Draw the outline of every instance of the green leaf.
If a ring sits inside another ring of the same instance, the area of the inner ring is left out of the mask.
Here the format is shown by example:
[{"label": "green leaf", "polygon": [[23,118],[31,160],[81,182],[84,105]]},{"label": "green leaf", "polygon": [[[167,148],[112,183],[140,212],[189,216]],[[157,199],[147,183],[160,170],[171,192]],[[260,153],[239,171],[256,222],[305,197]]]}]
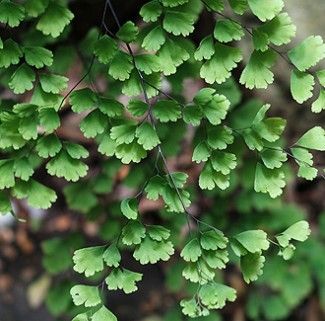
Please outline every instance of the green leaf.
[{"label": "green leaf", "polygon": [[318,171],[316,168],[312,167],[313,165],[313,156],[308,150],[304,148],[297,147],[295,148],[291,148],[292,155],[294,156],[296,162],[299,166],[298,177],[302,177],[308,180],[312,180],[317,177]]},{"label": "green leaf", "polygon": [[120,263],[121,259],[121,256],[119,251],[116,245],[114,243],[107,248],[103,254],[103,259],[107,266],[112,267],[118,267]]},{"label": "green leaf", "polygon": [[52,203],[56,201],[57,197],[55,192],[51,189],[34,180],[30,180],[27,182],[22,182],[24,181],[17,182],[13,190],[13,195],[19,199],[26,198],[29,205],[36,208],[47,209],[51,207]]},{"label": "green leaf", "polygon": [[145,188],[145,192],[147,193],[147,198],[150,200],[157,200],[162,193],[164,189],[166,183],[164,179],[161,176],[157,175],[151,178]]},{"label": "green leaf", "polygon": [[248,63],[241,74],[240,81],[241,84],[245,85],[245,87],[250,89],[257,88],[262,88],[266,89],[269,84],[273,83],[274,79],[274,76],[270,69],[274,64],[276,59],[276,55],[273,51],[269,49],[264,52],[259,51],[255,51],[252,53]]},{"label": "green leaf", "polygon": [[129,21],[126,22],[126,23],[122,25],[118,32],[116,34],[117,37],[121,40],[127,43],[129,43],[135,40],[139,32],[138,28],[133,22]]},{"label": "green leaf", "polygon": [[67,86],[68,78],[62,76],[51,74],[44,74],[40,75],[40,83],[43,90],[48,93],[58,94],[62,91],[67,88]]},{"label": "green leaf", "polygon": [[215,229],[202,233],[200,241],[201,245],[204,250],[210,250],[225,249],[227,245],[228,240],[227,239],[221,231]]},{"label": "green leaf", "polygon": [[19,123],[19,127],[18,129],[23,138],[27,140],[36,139],[38,135],[37,130],[38,122],[38,118],[36,114],[33,114],[28,117],[29,118],[24,118],[20,119]]},{"label": "green leaf", "polygon": [[110,63],[110,66],[108,72],[110,76],[117,80],[123,81],[127,79],[129,79],[131,71],[132,71],[134,67],[132,63],[132,58],[126,53],[119,51],[115,54],[115,55]]},{"label": "green leaf", "polygon": [[230,5],[234,12],[240,15],[241,15],[248,9],[248,5],[247,0],[228,0]]},{"label": "green leaf", "polygon": [[123,143],[127,144],[131,143],[134,139],[135,137],[136,127],[137,126],[132,123],[128,123],[121,125],[112,127],[110,133],[110,137],[114,140],[115,140],[117,144],[123,144]]},{"label": "green leaf", "polygon": [[104,131],[106,127],[107,123],[107,118],[103,116],[103,114],[97,109],[88,114],[80,123],[80,129],[85,137],[88,138],[93,138],[97,136],[98,134],[102,134]]},{"label": "green leaf", "polygon": [[86,148],[85,148],[81,145],[75,143],[65,142],[64,146],[66,151],[67,151],[70,156],[75,159],[86,158],[89,156],[89,153]]},{"label": "green leaf", "polygon": [[65,151],[61,150],[59,154],[58,154],[47,163],[46,168],[50,175],[60,177],[58,178],[64,177],[68,181],[77,181],[81,177],[87,176],[86,175],[89,167],[79,160],[73,158]]},{"label": "green leaf", "polygon": [[49,3],[49,0],[27,0],[24,5],[25,7],[26,13],[31,17],[37,17],[44,12]]},{"label": "green leaf", "polygon": [[3,42],[3,46],[0,50],[0,68],[7,68],[11,65],[14,65],[19,63],[20,59],[23,55],[23,54],[19,46],[16,42],[11,39],[8,39]]},{"label": "green leaf", "polygon": [[[248,252],[253,253],[260,253],[263,251],[268,249],[270,244],[267,238],[267,234],[264,231],[260,230],[249,230],[244,232],[243,232],[234,236],[234,239],[238,241]],[[244,256],[247,253],[243,252]]]},{"label": "green leaf", "polygon": [[0,193],[0,215],[2,214],[6,214],[12,211],[12,208],[10,200],[5,193]]},{"label": "green leaf", "polygon": [[33,89],[33,83],[36,79],[34,71],[28,66],[26,64],[22,64],[12,75],[9,84],[10,89],[12,89],[15,94],[21,94],[25,92],[26,91]]},{"label": "green leaf", "polygon": [[88,88],[83,88],[85,89],[76,90],[71,93],[70,98],[70,102],[72,106],[72,110],[77,113],[80,113],[94,107],[96,103],[96,95]]},{"label": "green leaf", "polygon": [[123,215],[129,219],[136,220],[138,216],[138,203],[136,199],[124,199],[121,203],[121,211]]},{"label": "green leaf", "polygon": [[221,44],[217,43],[219,44],[215,44],[215,52],[211,59],[210,59],[203,64],[200,71],[200,76],[205,79],[206,82],[210,84],[216,83],[220,84],[224,82],[231,76],[231,72],[237,65],[242,59],[242,57],[240,49]]},{"label": "green leaf", "polygon": [[244,36],[244,31],[241,26],[237,23],[228,19],[220,19],[219,21],[218,19],[214,29],[214,38],[220,42],[225,43],[230,42],[234,40],[238,41],[239,40]]},{"label": "green leaf", "polygon": [[72,297],[74,304],[78,306],[80,305],[84,305],[86,307],[91,307],[99,305],[101,301],[98,288],[94,286],[80,285],[75,285],[75,286],[71,288],[70,293]]},{"label": "green leaf", "polygon": [[280,196],[285,185],[285,179],[284,181],[285,176],[283,172],[279,169],[270,169],[262,165],[259,162],[256,166],[254,188],[256,192],[267,193],[273,198]]},{"label": "green leaf", "polygon": [[325,151],[325,129],[319,126],[316,126],[306,132],[296,143],[297,146],[300,146],[308,149],[312,149],[321,151]]},{"label": "green leaf", "polygon": [[22,158],[15,159],[14,166],[14,168],[15,176],[25,181],[28,181],[31,176],[33,175],[34,171],[34,170],[31,164],[28,159],[29,158],[24,157]]},{"label": "green leaf", "polygon": [[122,241],[125,245],[140,244],[142,240],[145,236],[146,235],[144,226],[138,221],[130,221],[122,230]]},{"label": "green leaf", "polygon": [[272,19],[280,13],[284,5],[283,0],[267,0],[263,1],[255,0],[247,0],[248,4],[254,15],[255,15],[262,21],[270,20]]},{"label": "green leaf", "polygon": [[23,21],[23,20],[25,16],[25,12],[24,7],[20,4],[7,0],[2,0],[0,3],[0,22],[4,24],[8,24],[11,28],[19,26],[20,22]]},{"label": "green leaf", "polygon": [[228,286],[218,283],[209,283],[202,286],[199,291],[199,296],[203,304],[209,308],[210,309],[219,309],[223,308],[226,304],[227,301],[233,302],[236,298],[236,290]]},{"label": "green leaf", "polygon": [[160,140],[154,128],[148,122],[144,122],[138,127],[137,127],[135,135],[137,137],[138,141],[139,144],[142,145],[145,150],[151,150],[155,147],[160,144]]},{"label": "green leaf", "polygon": [[141,273],[137,273],[126,269],[114,269],[107,277],[105,280],[109,290],[114,290],[121,289],[127,294],[137,291],[138,287],[137,288],[136,282],[140,281],[142,279],[142,275]]},{"label": "green leaf", "polygon": [[58,37],[62,33],[64,29],[70,22],[74,16],[70,10],[56,2],[51,1],[45,11],[40,18],[36,26],[36,29],[41,31],[45,35],[50,35],[54,38]]},{"label": "green leaf", "polygon": [[[109,310],[104,306],[103,306],[93,314],[91,318],[91,321],[104,321],[102,320],[109,321],[117,321],[117,317]],[[88,321],[86,320],[80,320],[81,321]],[[76,321],[80,321],[78,320],[76,320]]]},{"label": "green leaf", "polygon": [[295,47],[288,52],[288,56],[290,60],[300,71],[304,71],[314,66],[321,60],[325,57],[325,45],[321,36],[310,36]]},{"label": "green leaf", "polygon": [[159,72],[161,68],[160,64],[159,63],[159,59],[156,55],[148,54],[141,54],[136,56],[135,57],[135,63],[137,67],[137,69],[143,72],[144,74],[149,75],[153,73],[154,72]]},{"label": "green leaf", "polygon": [[223,0],[205,0],[204,3],[207,4],[207,8],[217,12],[222,12],[224,9],[224,4]]},{"label": "green leaf", "polygon": [[232,144],[234,140],[234,138],[232,134],[232,130],[230,128],[222,126],[212,126],[208,128],[208,138],[207,142],[213,149],[217,149],[221,150],[226,149],[228,145]]},{"label": "green leaf", "polygon": [[159,50],[166,40],[165,33],[161,27],[159,26],[158,26],[154,28],[144,37],[142,44],[142,47],[148,51],[155,51]]},{"label": "green leaf", "polygon": [[102,64],[107,64],[112,60],[114,56],[117,51],[117,46],[116,41],[107,35],[105,35],[98,39],[94,45],[94,53],[96,56],[99,62],[104,63]]},{"label": "green leaf", "polygon": [[180,305],[182,308],[182,313],[185,315],[190,317],[191,318],[197,317],[198,315],[197,307],[197,303],[193,297],[191,300],[186,300],[184,299],[180,301]]},{"label": "green leaf", "polygon": [[263,274],[263,270],[265,259],[265,257],[257,253],[252,254],[250,253],[240,257],[240,265],[242,273],[243,273],[243,277],[246,283],[250,283],[251,281],[255,281],[257,280],[259,276]]},{"label": "green leaf", "polygon": [[200,258],[202,254],[202,250],[198,239],[196,238],[190,241],[185,245],[180,254],[181,257],[187,262],[197,262],[199,258]]},{"label": "green leaf", "polygon": [[81,313],[83,314],[79,314],[75,316],[72,320],[73,321],[89,321],[88,315],[85,313]]},{"label": "green leaf", "polygon": [[153,22],[157,21],[159,17],[162,13],[162,7],[159,2],[160,1],[154,0],[147,3],[142,6],[139,13],[145,22]]},{"label": "green leaf", "polygon": [[201,109],[197,105],[193,104],[188,104],[183,110],[183,114],[184,122],[188,124],[192,124],[194,126],[199,126],[203,117],[203,114]]},{"label": "green leaf", "polygon": [[272,43],[277,46],[283,45],[284,44],[288,44],[295,35],[296,31],[296,26],[293,24],[291,19],[288,14],[284,12],[279,14],[270,21],[267,22],[258,28],[259,31],[267,35],[267,39]]},{"label": "green leaf", "polygon": [[291,93],[293,97],[297,102],[301,104],[313,96],[314,81],[314,77],[311,75],[297,70],[293,70],[291,73],[290,87]]},{"label": "green leaf", "polygon": [[51,133],[55,130],[60,126],[60,119],[58,114],[55,110],[55,109],[50,107],[48,108],[42,108],[39,112],[40,125],[44,128],[45,132],[50,133]]},{"label": "green leaf", "polygon": [[301,242],[303,242],[307,240],[311,232],[308,222],[303,220],[298,222],[297,222],[292,225],[276,237],[277,240],[282,247],[287,247],[291,239]]},{"label": "green leaf", "polygon": [[158,241],[166,240],[169,238],[170,234],[170,230],[162,226],[158,225],[149,225],[151,226],[147,226],[147,230],[148,234],[153,240]]},{"label": "green leaf", "polygon": [[102,246],[83,248],[75,251],[73,257],[74,266],[73,268],[77,273],[83,274],[87,277],[91,276],[98,272],[102,271],[104,269],[103,258],[102,258],[104,250]]},{"label": "green leaf", "polygon": [[107,98],[103,97],[100,97],[98,103],[98,107],[101,112],[109,117],[113,117],[111,118],[122,116],[123,114],[124,109],[124,105],[116,100],[114,99]]},{"label": "green leaf", "polygon": [[260,28],[256,28],[255,30],[254,28],[252,34],[254,47],[255,49],[263,52],[269,49],[269,41],[270,43],[269,37],[268,35],[260,30]]},{"label": "green leaf", "polygon": [[62,146],[61,142],[60,141],[57,136],[53,135],[49,135],[41,137],[37,142],[36,149],[36,150],[39,156],[44,158],[53,157],[61,150]]},{"label": "green leaf", "polygon": [[214,42],[212,37],[211,35],[204,38],[203,39],[200,43],[199,47],[197,49],[194,54],[194,58],[198,61],[202,61],[203,59],[208,60],[212,57],[215,52]]},{"label": "green leaf", "polygon": [[176,73],[177,67],[181,65],[185,61],[187,61],[190,57],[189,52],[185,49],[187,49],[182,42],[176,42],[172,40],[168,39],[164,44],[159,51],[158,57],[160,62],[160,65],[164,75],[167,76]]},{"label": "green leaf", "polygon": [[170,100],[160,100],[154,105],[153,110],[153,114],[159,121],[164,123],[167,122],[171,121],[172,122],[176,122],[181,116],[181,110],[180,106],[177,102]]},{"label": "green leaf", "polygon": [[231,153],[229,153],[218,151],[213,151],[213,152],[210,159],[213,169],[220,172],[224,175],[228,175],[236,166],[237,164],[235,155]]},{"label": "green leaf", "polygon": [[281,167],[283,163],[287,160],[287,154],[281,150],[271,149],[266,149],[262,151],[261,156],[263,162],[266,167],[270,169],[279,168]]},{"label": "green leaf", "polygon": [[203,113],[211,124],[214,125],[218,125],[220,124],[222,120],[224,120],[227,114],[228,110],[230,106],[230,102],[229,101],[224,95],[214,94],[211,100],[206,104],[202,106]]},{"label": "green leaf", "polygon": [[108,136],[104,135],[98,147],[98,151],[102,154],[108,156],[112,156],[114,155],[117,144],[116,143],[111,137],[107,135]]},{"label": "green leaf", "polygon": [[128,104],[128,107],[127,107],[131,114],[136,117],[139,117],[144,115],[148,109],[148,105],[144,102],[140,100],[135,99],[131,99]]},{"label": "green leaf", "polygon": [[321,89],[318,97],[317,100],[314,101],[311,108],[312,112],[316,113],[320,113],[321,111],[325,109],[325,89]]},{"label": "green leaf", "polygon": [[169,260],[170,256],[174,254],[174,250],[173,245],[170,241],[166,242],[159,242],[155,241],[148,237],[146,237],[135,250],[133,256],[137,261],[139,261],[142,265],[150,263],[150,264],[154,264],[161,260],[165,261]]},{"label": "green leaf", "polygon": [[0,184],[0,190],[4,190],[3,189],[12,187],[15,185],[14,170],[14,161],[10,160],[0,160],[0,175],[1,179]]},{"label": "green leaf", "polygon": [[167,7],[175,7],[186,3],[190,1],[188,0],[162,0],[162,4]]},{"label": "green leaf", "polygon": [[199,163],[207,161],[211,154],[209,147],[205,141],[203,141],[196,146],[193,152],[192,159],[193,162]]},{"label": "green leaf", "polygon": [[207,162],[204,167],[200,175],[199,180],[199,185],[201,189],[206,189],[211,190],[215,188],[216,186],[223,190],[227,189],[230,185],[229,180],[229,176],[223,174],[219,172],[214,170],[210,162]]},{"label": "green leaf", "polygon": [[194,17],[190,14],[188,12],[184,12],[173,10],[168,11],[170,10],[166,11],[165,16],[163,20],[163,28],[168,32],[176,36],[177,36],[181,35],[185,37],[187,36],[194,31],[194,27],[193,25],[195,21]]},{"label": "green leaf", "polygon": [[51,51],[45,48],[41,47],[33,46],[29,46],[31,47],[24,47],[23,50],[27,64],[36,68],[42,68],[45,66],[51,66],[53,62],[53,55]]},{"label": "green leaf", "polygon": [[134,141],[132,143],[128,144],[122,144],[117,146],[115,152],[115,156],[119,159],[120,159],[123,164],[128,164],[132,162],[137,163],[138,163],[144,158],[148,155],[146,151],[141,145]]}]

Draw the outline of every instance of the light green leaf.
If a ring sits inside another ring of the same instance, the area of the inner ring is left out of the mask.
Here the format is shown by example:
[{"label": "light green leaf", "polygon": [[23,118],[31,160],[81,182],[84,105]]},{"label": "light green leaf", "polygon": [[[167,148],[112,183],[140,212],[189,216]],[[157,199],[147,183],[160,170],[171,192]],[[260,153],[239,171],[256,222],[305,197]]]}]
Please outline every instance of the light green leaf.
[{"label": "light green leaf", "polygon": [[234,40],[238,41],[239,40],[244,36],[244,32],[240,24],[228,19],[220,19],[219,21],[218,19],[214,29],[214,37],[220,42],[225,43],[230,42]]},{"label": "light green leaf", "polygon": [[300,146],[308,149],[312,149],[321,151],[325,151],[325,129],[319,126],[316,126],[306,132],[296,143],[297,146]]},{"label": "light green leaf", "polygon": [[297,102],[301,104],[313,96],[314,81],[314,77],[310,74],[305,73],[297,70],[293,70],[291,73],[290,87],[291,93],[293,97]]},{"label": "light green leaf", "polygon": [[250,253],[240,257],[240,265],[242,273],[243,273],[243,277],[246,283],[250,283],[251,281],[255,281],[257,280],[259,276],[263,274],[263,270],[265,259],[265,257],[257,253],[252,254]]},{"label": "light green leaf", "polygon": [[89,109],[95,107],[96,101],[96,95],[88,88],[83,88],[85,89],[76,90],[71,93],[70,97],[70,101],[72,108],[73,112],[80,113]]},{"label": "light green leaf", "polygon": [[225,249],[227,245],[228,241],[228,240],[221,231],[215,229],[202,233],[200,241],[201,245],[204,250],[212,250]]},{"label": "light green leaf", "polygon": [[190,241],[185,245],[180,254],[181,257],[187,262],[197,262],[199,258],[202,254],[202,251],[201,246],[198,239],[196,238]]},{"label": "light green leaf", "polygon": [[266,89],[269,84],[273,83],[274,79],[274,76],[270,69],[274,64],[276,59],[276,55],[273,51],[269,49],[264,52],[259,51],[255,51],[252,53],[248,63],[241,74],[240,81],[241,84],[245,85],[245,87],[250,89],[257,88],[262,88]]},{"label": "light green leaf", "polygon": [[133,256],[136,260],[140,262],[142,265],[150,263],[150,264],[154,264],[161,260],[165,261],[169,260],[170,256],[174,254],[174,250],[173,245],[170,241],[166,242],[163,241],[159,242],[155,241],[148,237],[146,237],[135,250]]},{"label": "light green leaf", "polygon": [[103,114],[97,109],[88,114],[80,123],[80,129],[85,137],[88,138],[93,138],[97,136],[98,134],[102,134],[104,131],[106,127],[107,123],[107,118],[103,116]]},{"label": "light green leaf", "polygon": [[116,245],[114,243],[107,248],[103,254],[103,259],[107,266],[112,267],[118,267],[120,263],[121,259],[121,255]]},{"label": "light green leaf", "polygon": [[[103,306],[93,314],[91,318],[91,321],[104,321],[102,320],[109,321],[118,321],[116,316],[109,310],[104,306]],[[82,319],[81,321],[83,321]],[[87,321],[86,319],[85,321]]]},{"label": "light green leaf", "polygon": [[43,90],[48,93],[58,94],[62,91],[67,88],[67,86],[68,78],[62,76],[51,74],[44,74],[40,75],[40,83]]},{"label": "light green leaf", "polygon": [[50,175],[60,177],[58,178],[64,177],[68,181],[77,181],[81,177],[86,176],[88,170],[88,166],[79,160],[73,158],[65,151],[61,150],[60,153],[53,158],[47,163],[46,168]]},{"label": "light green leaf", "polygon": [[138,163],[144,158],[148,155],[146,151],[141,145],[134,141],[132,143],[128,144],[122,144],[117,146],[115,152],[115,156],[119,159],[120,159],[123,164],[128,164],[132,162],[137,163]]},{"label": "light green leaf", "polygon": [[266,0],[262,1],[258,0],[247,0],[248,4],[254,15],[255,15],[262,21],[270,20],[280,13],[284,5],[283,0]]},{"label": "light green leaf", "polygon": [[142,275],[141,273],[137,273],[126,269],[114,269],[107,277],[105,280],[109,290],[114,290],[121,289],[127,294],[137,291],[138,287],[137,288],[136,282],[140,281],[142,279]]},{"label": "light green leaf", "polygon": [[140,244],[142,240],[145,236],[146,235],[144,226],[138,221],[130,221],[122,230],[122,241],[125,245]]},{"label": "light green leaf", "polygon": [[174,101],[170,100],[160,100],[154,105],[153,110],[153,115],[159,120],[164,123],[165,122],[176,122],[181,116],[181,109],[179,104]]},{"label": "light green leaf", "polygon": [[270,244],[267,238],[267,234],[264,231],[260,230],[249,230],[244,232],[243,232],[234,236],[234,239],[238,241],[248,252],[253,253],[260,253],[263,251],[268,249]]},{"label": "light green leaf", "polygon": [[71,288],[70,293],[72,297],[74,304],[78,306],[80,305],[84,305],[86,307],[91,307],[99,305],[101,301],[98,288],[94,286],[80,285],[75,285],[75,286]]},{"label": "light green leaf", "polygon": [[325,89],[321,89],[318,97],[317,100],[314,101],[311,108],[312,112],[316,113],[320,113],[321,111],[325,109]]},{"label": "light green leaf", "polygon": [[108,72],[110,76],[117,80],[123,81],[127,79],[129,79],[130,75],[131,72],[134,67],[132,63],[132,58],[128,54],[121,51],[118,51],[113,58],[110,63],[110,66]]},{"label": "light green leaf", "polygon": [[15,185],[14,170],[14,161],[10,160],[0,160],[0,178],[1,176],[0,185],[0,190],[4,190],[3,189],[12,187]]},{"label": "light green leaf", "polygon": [[282,195],[282,190],[285,186],[285,179],[284,181],[285,176],[283,172],[279,169],[270,169],[266,167],[259,163],[256,166],[254,188],[256,192],[267,193],[273,198]]},{"label": "light green leaf", "polygon": [[325,57],[325,45],[321,36],[310,36],[295,47],[288,52],[288,56],[290,60],[300,71],[304,71],[314,66],[321,60]]},{"label": "light green leaf", "polygon": [[73,257],[74,267],[73,267],[76,272],[83,274],[87,277],[91,276],[98,272],[102,271],[104,269],[103,258],[102,258],[104,250],[103,246],[98,246],[94,247],[83,248],[75,251]]},{"label": "light green leaf", "polygon": [[138,216],[138,203],[136,199],[124,199],[121,203],[121,211],[123,215],[129,219],[136,220]]},{"label": "light green leaf", "polygon": [[215,52],[213,56],[207,61],[202,65],[200,72],[200,76],[205,79],[206,82],[210,84],[216,83],[220,84],[224,82],[231,76],[231,72],[237,65],[242,59],[242,57],[240,49],[221,44],[217,43],[219,44],[215,44]]},{"label": "light green leaf", "polygon": [[164,43],[165,43],[166,39],[164,30],[159,26],[158,26],[154,28],[144,37],[142,44],[142,47],[148,51],[155,51],[159,50]]},{"label": "light green leaf", "polygon": [[137,127],[135,135],[138,139],[138,144],[142,145],[145,150],[151,150],[155,147],[160,144],[160,140],[154,128],[148,122],[144,122],[138,127]]},{"label": "light green leaf", "polygon": [[60,141],[57,136],[53,135],[49,135],[41,137],[37,142],[36,149],[36,150],[39,156],[44,158],[53,157],[61,150],[62,146],[61,142]]}]

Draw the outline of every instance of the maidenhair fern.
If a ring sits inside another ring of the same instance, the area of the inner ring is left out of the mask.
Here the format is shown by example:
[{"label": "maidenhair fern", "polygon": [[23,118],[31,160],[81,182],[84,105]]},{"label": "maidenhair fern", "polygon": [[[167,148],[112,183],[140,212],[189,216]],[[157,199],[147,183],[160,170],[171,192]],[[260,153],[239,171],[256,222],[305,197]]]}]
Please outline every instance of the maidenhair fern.
[{"label": "maidenhair fern", "polygon": [[[291,147],[284,146],[283,133],[288,121],[271,113],[269,104],[252,103],[238,108],[238,86],[267,89],[274,81],[274,66],[279,58],[285,61],[291,73],[289,82],[293,99],[300,104],[307,101],[313,112],[320,113],[325,107],[324,70],[315,71],[314,67],[325,57],[325,44],[320,36],[311,36],[285,51],[278,46],[289,45],[297,30],[287,13],[283,11],[284,1],[234,0],[153,0],[143,5],[140,12],[143,22],[135,21],[119,22],[118,9],[114,9],[110,0],[105,1],[100,31],[92,29],[79,47],[88,64],[85,75],[77,82],[60,74],[70,62],[59,51],[53,52],[49,49],[66,36],[74,15],[67,6],[68,1],[40,0],[13,1],[1,0],[0,5],[0,22],[10,28],[32,24],[31,34],[10,38],[7,34],[0,39],[0,70],[3,86],[12,92],[9,99],[2,99],[0,107],[0,213],[11,212],[16,199],[26,199],[31,207],[47,209],[57,200],[56,192],[42,183],[42,176],[33,174],[41,167],[51,176],[64,179],[68,182],[63,192],[70,209],[85,213],[104,211],[100,206],[104,196],[113,190],[113,177],[122,164],[139,165],[143,184],[135,194],[120,200],[120,206],[107,225],[111,232],[107,243],[79,249],[83,242],[79,240],[49,240],[44,245],[44,264],[52,274],[71,267],[70,255],[64,245],[70,244],[74,250],[73,269],[87,278],[100,274],[101,281],[75,285],[70,289],[74,304],[83,307],[73,321],[113,321],[118,319],[105,305],[101,284],[110,291],[121,290],[128,294],[141,287],[142,274],[129,268],[122,259],[122,252],[127,248],[141,265],[173,260],[183,260],[182,278],[197,285],[193,295],[183,298],[180,303],[183,314],[191,317],[204,316],[236,299],[236,290],[222,282],[219,272],[230,264],[238,265],[247,284],[256,280],[262,275],[268,252],[274,247],[285,261],[290,259],[299,243],[305,241],[310,233],[308,222],[301,220],[272,236],[259,229],[244,230],[228,235],[204,218],[192,213],[193,188],[218,192],[254,188],[255,192],[267,194],[272,198],[280,197],[287,182],[287,163],[291,158],[298,164],[298,177],[310,180],[323,175],[324,169],[314,167],[312,151],[325,151],[325,130],[319,126],[308,129]],[[200,173],[189,183],[187,173],[171,170],[168,155],[181,153],[179,146],[188,127],[194,133],[192,159]],[[79,128],[87,141],[96,143],[97,168],[94,172],[86,145],[79,141],[70,141],[59,135],[62,112],[69,109],[80,116]],[[144,199],[162,202],[172,224],[149,224],[141,213],[140,202]],[[196,22],[205,10],[217,20],[209,33],[196,45],[192,40]],[[202,79],[202,87],[189,102],[181,95],[184,78]],[[92,82],[92,75],[104,77],[109,85],[107,90],[98,89]],[[187,235],[180,238],[178,227],[180,214],[188,223]],[[256,15],[253,26],[244,25],[241,15]],[[244,54],[239,41],[244,38],[250,43],[249,54]],[[114,19],[118,31],[114,34],[105,22],[110,18]],[[131,97],[127,103],[118,101],[116,97],[122,94]],[[82,88],[77,86],[89,77],[89,86]]]}]

